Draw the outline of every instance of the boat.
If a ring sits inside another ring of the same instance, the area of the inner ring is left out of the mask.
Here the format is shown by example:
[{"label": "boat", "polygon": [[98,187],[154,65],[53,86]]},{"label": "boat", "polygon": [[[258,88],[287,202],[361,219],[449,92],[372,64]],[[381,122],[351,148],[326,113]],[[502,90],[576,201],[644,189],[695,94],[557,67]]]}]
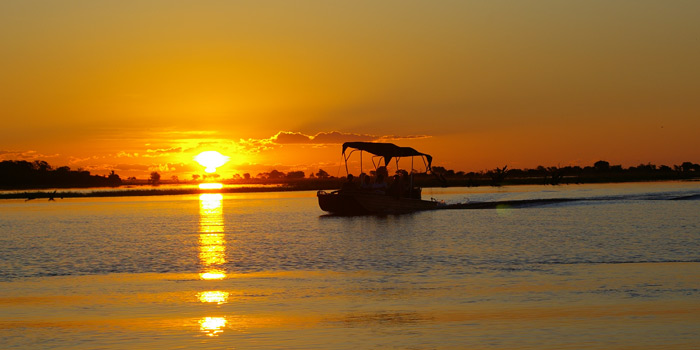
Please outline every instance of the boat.
[{"label": "boat", "polygon": [[[432,156],[417,151],[410,147],[402,147],[389,143],[367,142],[347,142],[342,145],[342,152],[349,181],[340,189],[331,192],[321,191],[316,192],[321,210],[337,215],[395,214],[436,209],[441,203],[434,200],[421,200],[421,188],[414,186],[412,173],[398,170],[398,162],[401,157],[411,157],[413,170],[413,158],[418,157],[423,160],[427,171],[431,171]],[[360,151],[360,166],[362,170],[362,152],[366,152],[380,158],[378,164],[373,163],[375,167],[375,183],[371,185],[368,176],[360,176],[360,182],[367,186],[358,185],[354,183],[354,176],[348,172],[348,160],[355,151]],[[396,160],[397,175],[395,175],[391,186],[383,186],[378,182],[382,176],[388,177],[386,170],[392,159]]]}]

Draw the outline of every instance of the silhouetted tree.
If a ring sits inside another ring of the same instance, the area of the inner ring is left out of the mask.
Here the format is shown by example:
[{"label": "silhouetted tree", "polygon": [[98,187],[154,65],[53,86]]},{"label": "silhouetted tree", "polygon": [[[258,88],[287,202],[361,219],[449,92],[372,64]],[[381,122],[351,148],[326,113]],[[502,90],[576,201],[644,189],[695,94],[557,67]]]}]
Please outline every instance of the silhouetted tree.
[{"label": "silhouetted tree", "polygon": [[507,169],[507,165],[502,168],[498,168],[498,167],[488,173],[491,178],[491,185],[494,186],[500,186],[506,176],[508,171]]},{"label": "silhouetted tree", "polygon": [[111,186],[117,186],[121,185],[121,181],[122,183],[120,176],[115,173],[113,169],[107,178]]},{"label": "silhouetted tree", "polygon": [[159,183],[161,176],[159,173],[154,171],[155,172],[151,172],[149,182],[154,185],[160,184]]},{"label": "silhouetted tree", "polygon": [[609,162],[601,160],[595,163],[594,164],[594,168],[599,171],[606,171],[610,169],[610,165]]},{"label": "silhouetted tree", "polygon": [[33,164],[34,168],[35,169],[39,171],[44,172],[51,170],[51,166],[45,161],[36,160]]},{"label": "silhouetted tree", "polygon": [[305,175],[303,171],[291,171],[286,174],[286,178],[289,179],[302,179],[306,176]]},{"label": "silhouetted tree", "polygon": [[656,170],[656,165],[654,165],[649,163],[647,164],[639,164],[636,168],[634,167],[630,167],[629,170],[634,170],[642,172],[643,171],[650,172]]},{"label": "silhouetted tree", "polygon": [[683,162],[680,167],[683,172],[700,171],[700,165],[689,162]]},{"label": "silhouetted tree", "polygon": [[432,172],[436,174],[440,174],[444,175],[447,171],[446,168],[445,168],[441,166],[432,166],[431,169]]},{"label": "silhouetted tree", "polygon": [[266,177],[267,179],[276,180],[281,179],[285,177],[285,175],[284,173],[277,170],[273,170],[268,173],[266,173]]},{"label": "silhouetted tree", "polygon": [[551,167],[547,169],[550,177],[550,184],[553,185],[558,185],[562,179],[563,175],[562,170],[557,167]]},{"label": "silhouetted tree", "polygon": [[325,171],[322,169],[318,169],[320,170],[316,173],[316,177],[322,179],[327,179],[329,176],[329,174]]}]

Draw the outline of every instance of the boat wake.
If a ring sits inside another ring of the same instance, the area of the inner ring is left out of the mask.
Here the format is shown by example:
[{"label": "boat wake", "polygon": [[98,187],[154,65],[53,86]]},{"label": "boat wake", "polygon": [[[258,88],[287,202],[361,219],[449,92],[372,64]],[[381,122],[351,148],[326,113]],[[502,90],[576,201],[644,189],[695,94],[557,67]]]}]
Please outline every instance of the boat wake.
[{"label": "boat wake", "polygon": [[629,201],[689,201],[700,200],[700,194],[696,193],[679,195],[678,193],[656,193],[652,194],[643,194],[611,196],[572,198],[547,198],[533,199],[511,200],[503,200],[476,202],[454,203],[446,204],[438,206],[437,209],[492,209],[523,208],[536,207],[556,204],[576,202],[606,202]]},{"label": "boat wake", "polygon": [[552,199],[538,199],[516,200],[488,201],[490,202],[472,202],[464,203],[446,204],[438,207],[437,209],[490,209],[513,208],[521,208],[546,205],[550,204],[570,202],[581,201],[586,199],[560,198],[554,198]]}]

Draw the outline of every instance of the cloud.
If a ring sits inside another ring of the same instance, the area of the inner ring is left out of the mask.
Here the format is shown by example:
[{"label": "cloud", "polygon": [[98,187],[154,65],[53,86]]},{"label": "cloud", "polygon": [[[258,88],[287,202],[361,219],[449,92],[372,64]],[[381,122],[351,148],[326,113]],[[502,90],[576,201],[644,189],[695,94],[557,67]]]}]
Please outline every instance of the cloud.
[{"label": "cloud", "polygon": [[398,140],[415,139],[423,139],[433,137],[429,135],[407,135],[403,136],[397,135],[385,135],[376,139],[375,141],[379,142],[394,141]]},{"label": "cloud", "polygon": [[188,138],[197,137],[209,137],[215,135],[219,133],[218,131],[208,130],[197,130],[193,131],[169,131],[149,132],[150,135],[154,135],[161,137],[165,139]]},{"label": "cloud", "polygon": [[181,163],[165,163],[163,164],[154,164],[149,166],[148,170],[150,171],[154,171],[161,172],[165,173],[178,171],[178,169],[182,170],[181,168],[185,166],[185,164]]},{"label": "cloud", "polygon": [[26,161],[34,160],[42,160],[48,158],[54,158],[59,156],[59,154],[55,154],[51,155],[43,154],[33,150],[21,151],[16,151],[0,150],[0,160],[28,160]]},{"label": "cloud", "polygon": [[368,134],[346,133],[337,131],[325,132],[320,132],[314,135],[308,135],[298,132],[280,131],[269,139],[270,143],[281,145],[284,144],[309,144],[318,145],[341,144],[350,141],[359,141],[372,142],[392,140],[411,139],[428,138],[428,135],[411,135],[407,136],[393,135],[374,135]]},{"label": "cloud", "polygon": [[263,151],[274,149],[276,146],[289,145],[306,145],[317,146],[341,144],[350,141],[383,142],[407,139],[418,139],[432,137],[428,135],[410,135],[406,136],[396,135],[375,135],[369,134],[347,133],[338,131],[320,132],[314,135],[308,135],[300,132],[284,131],[280,131],[276,134],[266,139],[240,139],[238,143],[241,148],[249,152],[257,153]]},{"label": "cloud", "polygon": [[181,142],[188,144],[188,147],[181,150],[180,152],[185,153],[197,151],[210,150],[217,150],[233,148],[237,147],[236,142],[231,140],[225,139],[214,139],[216,140],[199,141],[193,144],[187,140],[181,140]]},{"label": "cloud", "polygon": [[72,165],[73,164],[80,163],[92,160],[96,160],[100,158],[97,156],[93,156],[81,158],[73,156],[70,156],[69,159],[68,163]]},{"label": "cloud", "polygon": [[151,153],[164,154],[174,153],[178,152],[182,152],[182,147],[170,147],[172,148],[160,149],[147,149],[147,152]]},{"label": "cloud", "polygon": [[340,144],[344,142],[352,140],[357,141],[372,141],[377,139],[377,136],[365,134],[344,133],[336,131],[328,132],[320,132],[315,135],[308,135],[298,132],[280,131],[269,139],[276,144],[313,144],[317,145],[336,144]]},{"label": "cloud", "polygon": [[265,151],[273,149],[275,145],[271,139],[252,139],[239,139],[238,144],[242,150],[253,153],[258,153],[262,151]]},{"label": "cloud", "polygon": [[118,164],[111,167],[115,170],[122,171],[146,171],[149,169],[149,165],[141,164]]},{"label": "cloud", "polygon": [[125,157],[130,158],[134,158],[139,156],[139,153],[130,153],[122,151],[118,152],[120,153],[117,153],[116,157],[119,158]]}]

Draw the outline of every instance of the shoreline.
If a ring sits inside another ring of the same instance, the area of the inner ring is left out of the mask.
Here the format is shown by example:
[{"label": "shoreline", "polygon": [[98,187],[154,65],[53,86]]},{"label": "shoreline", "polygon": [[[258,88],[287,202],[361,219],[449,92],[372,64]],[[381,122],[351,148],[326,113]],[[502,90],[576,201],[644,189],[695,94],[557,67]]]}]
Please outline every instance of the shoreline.
[{"label": "shoreline", "polygon": [[34,190],[27,190],[23,192],[5,193],[0,193],[0,199],[22,199],[29,200],[33,199],[80,198],[109,197],[157,196],[174,195],[184,195],[214,193],[251,193],[274,192],[302,191],[311,189],[280,186],[278,187],[246,187],[234,188],[208,189],[188,188],[190,189],[166,189],[150,188],[146,189],[100,190],[96,189],[91,191],[91,188],[79,189],[66,189],[65,193],[58,189]]},{"label": "shoreline", "polygon": [[[9,193],[0,193],[0,199],[23,199],[27,201],[37,199],[87,198],[108,197],[162,196],[171,195],[188,195],[212,193],[254,193],[277,192],[306,191],[333,190],[338,189],[343,181],[328,181],[327,185],[316,183],[312,186],[296,184],[280,184],[273,186],[262,184],[255,184],[248,187],[226,187],[227,183],[220,189],[180,188],[158,188],[158,186],[143,186],[122,188],[118,187],[109,188],[101,187],[72,188],[20,189],[5,189],[0,191],[13,191]],[[671,179],[628,181],[593,181],[587,182],[565,183],[554,185],[549,184],[521,182],[505,183],[502,186],[521,186],[525,185],[546,186],[558,186],[592,184],[598,184],[662,182],[698,182],[700,179],[693,178],[689,179]],[[479,187],[503,187],[499,186],[481,185],[471,186],[458,183],[454,183],[447,186],[438,186],[428,185],[421,188]]]}]

